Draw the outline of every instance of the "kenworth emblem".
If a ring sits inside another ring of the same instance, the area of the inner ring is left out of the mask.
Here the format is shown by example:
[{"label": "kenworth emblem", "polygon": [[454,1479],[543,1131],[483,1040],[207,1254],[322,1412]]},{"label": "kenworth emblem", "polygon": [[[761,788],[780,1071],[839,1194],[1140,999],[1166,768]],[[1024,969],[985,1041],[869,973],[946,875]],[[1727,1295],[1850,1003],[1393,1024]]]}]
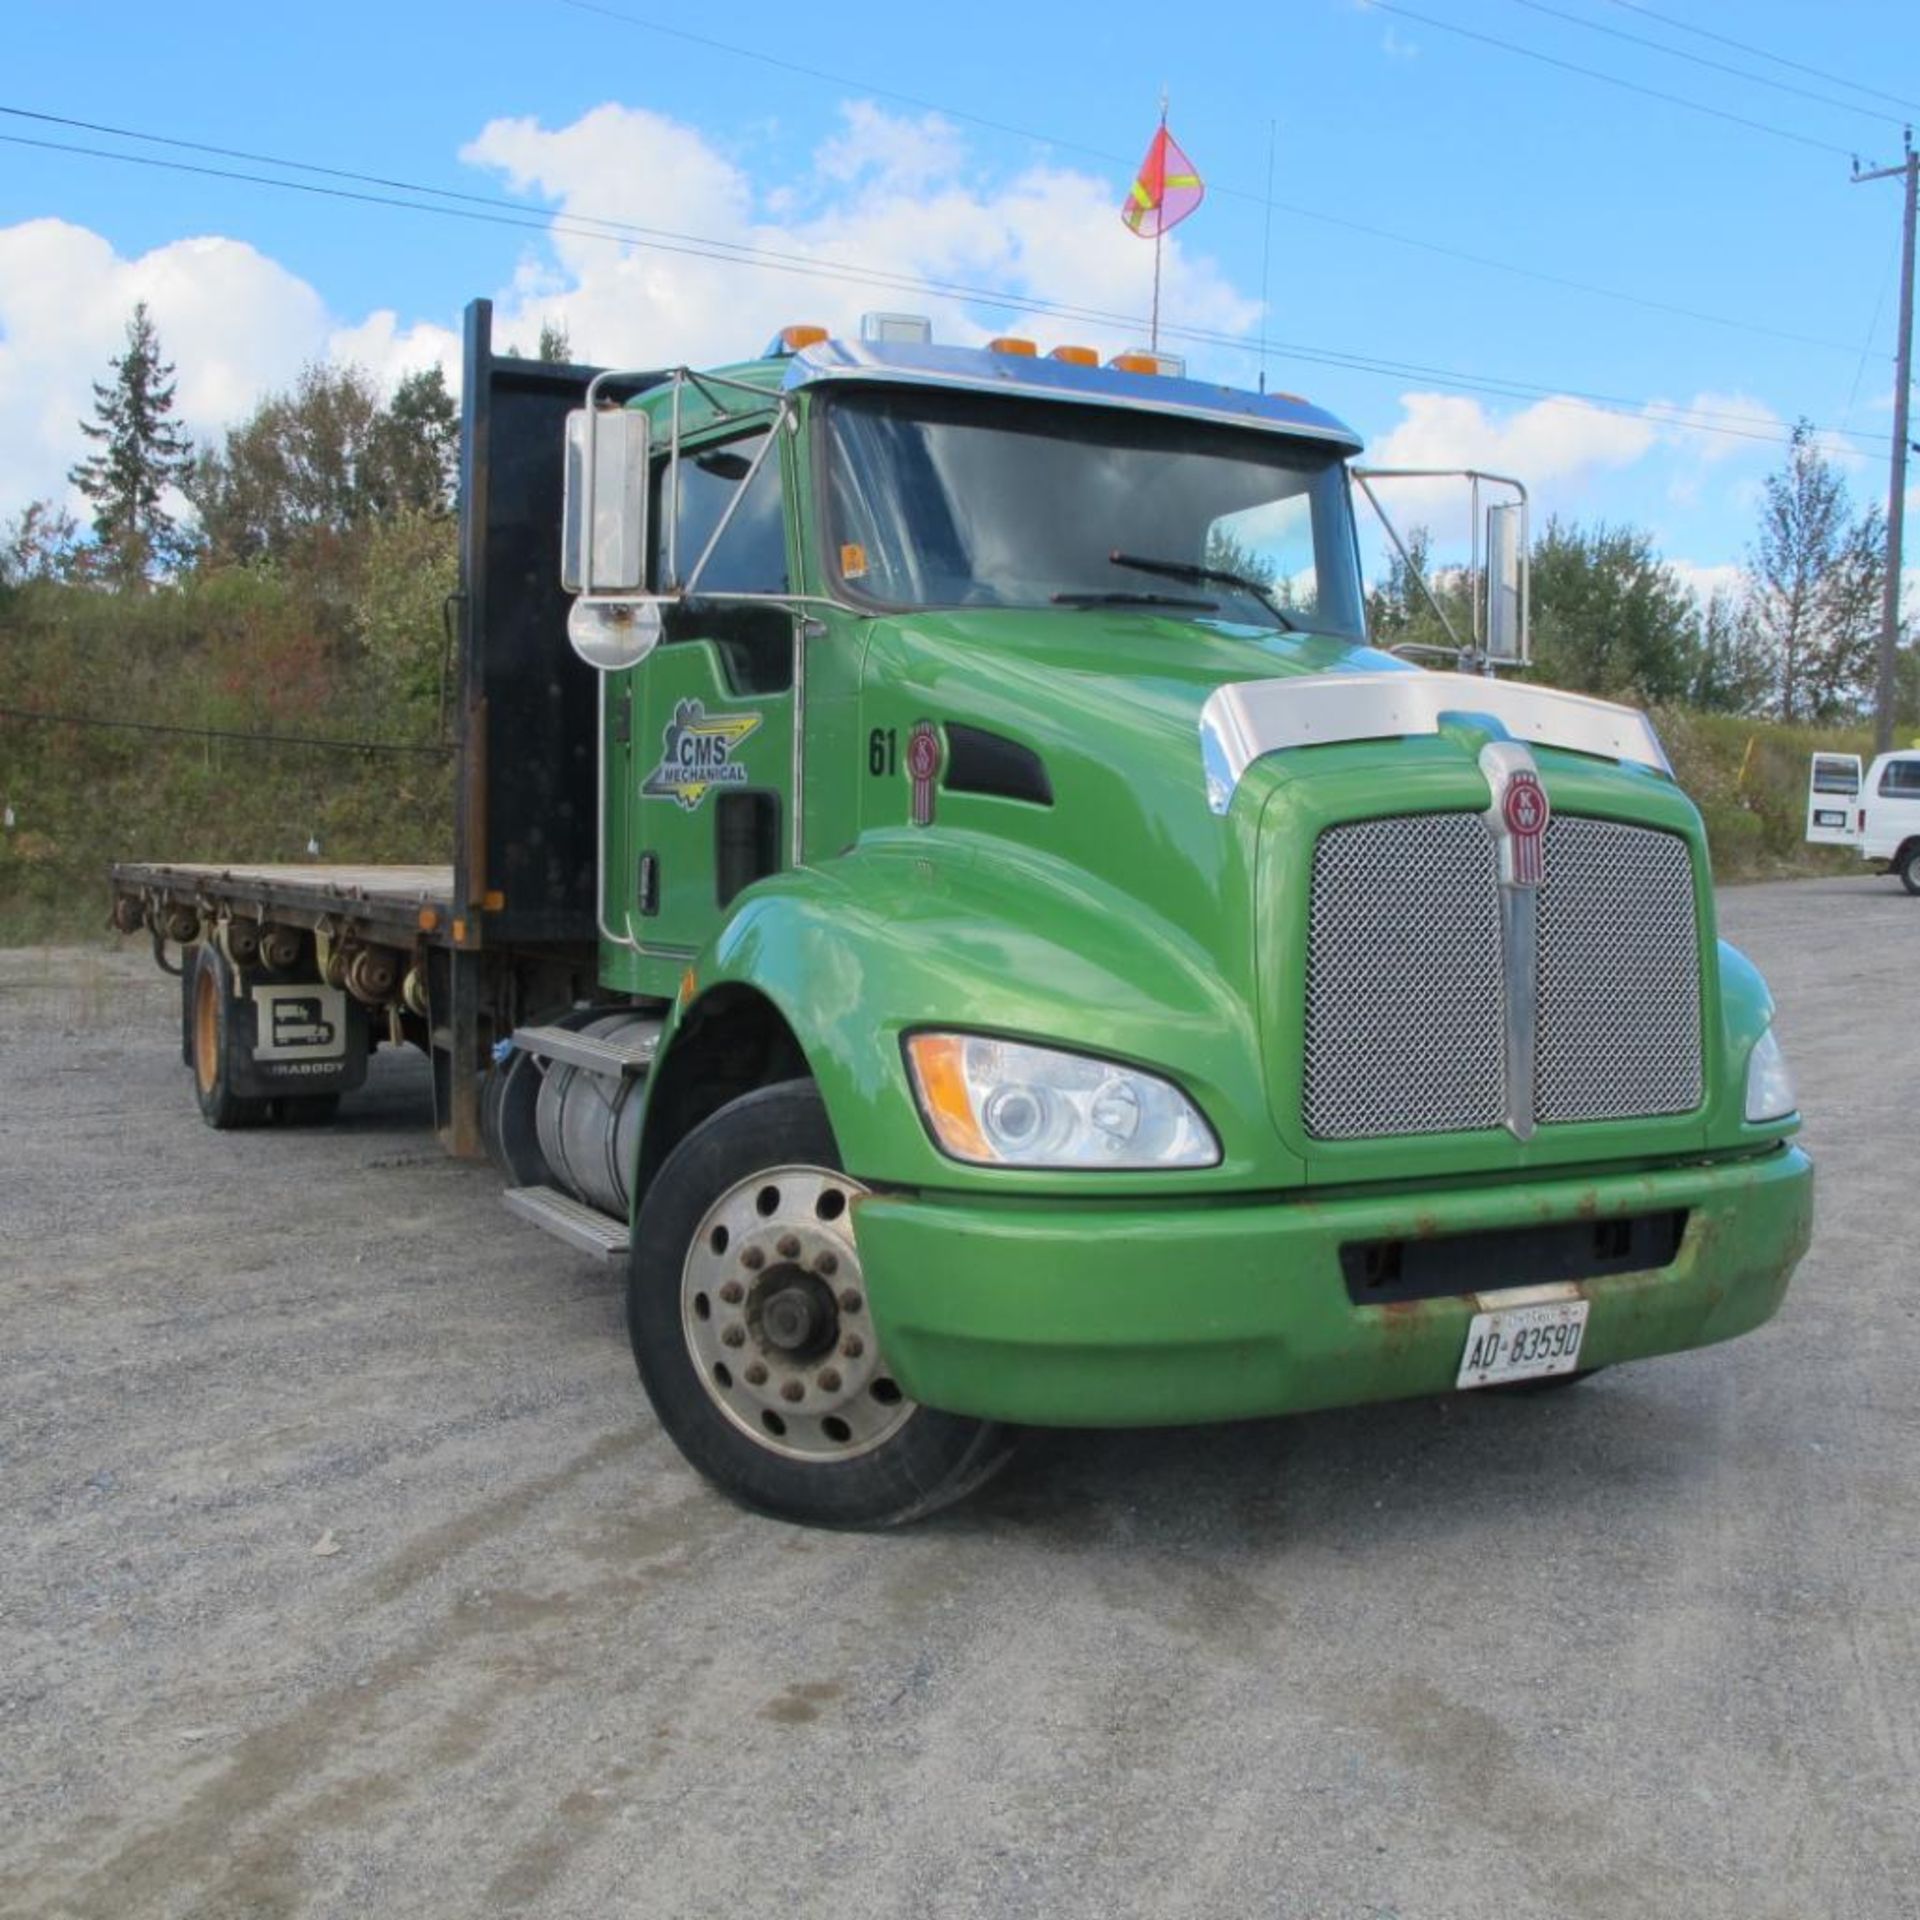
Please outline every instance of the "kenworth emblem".
[{"label": "kenworth emblem", "polygon": [[663,729],[662,761],[647,775],[640,792],[645,796],[671,798],[688,812],[698,809],[713,786],[743,786],[748,781],[748,770],[733,758],[734,751],[762,724],[759,713],[707,714],[700,699],[678,701],[672,721]]},{"label": "kenworth emblem", "polygon": [[909,738],[906,755],[906,766],[912,785],[911,818],[914,825],[923,827],[931,824],[934,812],[934,783],[941,765],[942,757],[940,738],[932,723],[924,720],[916,724]]},{"label": "kenworth emblem", "polygon": [[1544,876],[1544,835],[1550,812],[1549,802],[1535,772],[1524,767],[1512,770],[1501,805],[1512,848],[1510,885],[1537,888]]}]

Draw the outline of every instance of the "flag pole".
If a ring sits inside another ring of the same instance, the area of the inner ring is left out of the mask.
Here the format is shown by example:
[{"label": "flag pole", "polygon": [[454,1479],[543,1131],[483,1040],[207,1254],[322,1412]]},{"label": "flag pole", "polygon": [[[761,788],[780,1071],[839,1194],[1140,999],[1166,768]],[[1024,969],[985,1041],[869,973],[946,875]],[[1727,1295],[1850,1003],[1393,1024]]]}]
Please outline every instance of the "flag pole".
[{"label": "flag pole", "polygon": [[[1149,351],[1157,357],[1160,303],[1161,273],[1165,210],[1164,206],[1165,192],[1163,183],[1161,191],[1161,205],[1156,211],[1156,229],[1154,239],[1154,262]],[[1160,131],[1164,136],[1167,123],[1169,102],[1167,89],[1163,86],[1161,98]]]}]

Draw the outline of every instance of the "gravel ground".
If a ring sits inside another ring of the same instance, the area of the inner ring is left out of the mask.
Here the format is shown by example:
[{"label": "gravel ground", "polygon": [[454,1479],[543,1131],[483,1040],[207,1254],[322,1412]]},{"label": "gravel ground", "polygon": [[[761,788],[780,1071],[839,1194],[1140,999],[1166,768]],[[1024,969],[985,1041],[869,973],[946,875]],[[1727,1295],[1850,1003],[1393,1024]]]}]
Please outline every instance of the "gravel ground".
[{"label": "gravel ground", "polygon": [[1722,922],[1772,975],[1823,1178],[1818,1241],[1775,1323],[1732,1346],[1618,1370],[1563,1395],[1452,1398],[1208,1431],[1035,1437],[1011,1473],[961,1511],[891,1537],[822,1536],[743,1515],[703,1488],[658,1432],[632,1378],[615,1277],[504,1215],[491,1173],[438,1155],[418,1062],[385,1057],[334,1129],[217,1136],[198,1125],[176,1048],[175,990],[137,954],[0,953],[0,1498],[0,1913],[40,1916],[522,1915],[1352,1916],[1356,1918],[1920,1916],[1920,1556],[1920,1304],[1899,1197],[1911,1190],[1919,906],[1889,881],[1846,878],[1728,892]]}]

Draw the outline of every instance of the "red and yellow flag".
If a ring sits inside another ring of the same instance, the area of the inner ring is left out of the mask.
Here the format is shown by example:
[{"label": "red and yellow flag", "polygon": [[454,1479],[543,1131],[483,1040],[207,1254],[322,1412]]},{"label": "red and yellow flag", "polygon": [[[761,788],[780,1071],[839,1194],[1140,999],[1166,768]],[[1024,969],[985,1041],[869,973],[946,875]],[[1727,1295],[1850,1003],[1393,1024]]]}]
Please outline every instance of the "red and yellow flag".
[{"label": "red and yellow flag", "polygon": [[1158,130],[1121,212],[1124,223],[1141,238],[1156,238],[1193,212],[1204,198],[1204,186],[1191,160],[1184,154],[1163,123]]}]

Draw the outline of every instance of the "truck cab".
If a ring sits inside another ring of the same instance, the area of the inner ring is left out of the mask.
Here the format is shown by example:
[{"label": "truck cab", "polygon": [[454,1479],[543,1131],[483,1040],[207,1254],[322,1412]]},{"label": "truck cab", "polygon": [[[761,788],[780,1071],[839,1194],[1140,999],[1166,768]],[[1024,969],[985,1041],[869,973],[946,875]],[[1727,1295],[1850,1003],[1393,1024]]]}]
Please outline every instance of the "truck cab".
[{"label": "truck cab", "polygon": [[1578,1372],[1743,1331],[1772,1313],[1809,1233],[1811,1184],[1764,986],[1717,937],[1702,828],[1644,715],[1478,672],[1430,672],[1369,644],[1357,552],[1352,432],[1307,402],[1196,383],[1152,365],[798,332],[754,364],[674,377],[574,419],[568,533],[572,640],[603,680],[602,980],[658,1015],[631,1173],[630,1326],[642,1380],[689,1457],[750,1502],[829,1522],[903,1518],[974,1484],[1021,1425],[1189,1423]]},{"label": "truck cab", "polygon": [[[1351,430],[1305,400],[1191,380],[1162,356],[947,346],[895,315],[848,341],[788,328],[758,360],[712,369],[598,370],[495,358],[476,302],[464,381],[458,793],[452,869],[117,868],[115,923],[182,946],[183,1044],[210,1125],[350,1089],[374,1040],[407,1038],[432,1053],[440,1130],[456,1152],[485,1140],[517,1215],[626,1268],[628,1329],[642,1385],[685,1456],[736,1499],[786,1518],[846,1527],[898,1523],[956,1500],[998,1468],[1025,1426],[1182,1424],[1542,1382],[1740,1335],[1774,1313],[1812,1230],[1812,1176],[1765,983],[1717,934],[1703,829],[1645,715],[1524,680],[1525,514],[1506,494],[1475,522],[1472,628],[1438,671],[1369,642],[1354,507],[1376,492]],[[319,1006],[335,1037],[326,1059],[274,1060],[262,1048],[281,994]]]}]

